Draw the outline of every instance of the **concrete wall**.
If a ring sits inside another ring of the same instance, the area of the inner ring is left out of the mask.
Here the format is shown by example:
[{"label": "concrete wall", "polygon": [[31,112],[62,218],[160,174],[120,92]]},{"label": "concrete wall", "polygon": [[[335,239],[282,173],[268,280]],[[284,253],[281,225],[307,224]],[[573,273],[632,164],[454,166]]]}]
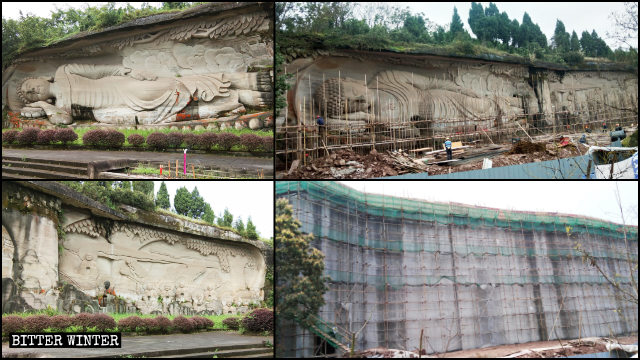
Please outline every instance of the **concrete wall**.
[{"label": "concrete wall", "polygon": [[[104,282],[109,281],[116,294],[124,299],[121,309],[149,313],[216,314],[247,311],[249,303],[259,303],[264,297],[263,289],[266,269],[265,255],[260,244],[218,228],[197,224],[167,215],[157,215],[126,206],[116,211],[93,204],[80,195],[58,184],[47,182],[31,182],[19,183],[5,182],[3,186],[3,313],[51,307],[64,311],[100,311],[94,297],[104,293]],[[100,210],[120,220],[96,215]],[[76,306],[82,297],[83,306]],[[68,290],[65,285],[72,285],[74,289]]]},{"label": "concrete wall", "polygon": [[[294,214],[302,223],[302,231],[316,235],[313,245],[325,254],[325,273],[333,279],[325,296],[326,304],[318,315],[323,319],[355,332],[369,321],[357,340],[356,349],[383,347],[412,350],[418,349],[421,328],[425,336],[423,347],[430,353],[561,338],[565,339],[589,336],[606,336],[637,331],[637,309],[630,304],[614,298],[614,293],[593,268],[584,263],[573,249],[575,240],[598,256],[607,270],[628,282],[629,270],[624,259],[624,242],[616,237],[596,235],[597,231],[577,232],[558,225],[556,231],[513,229],[509,227],[475,226],[412,220],[394,215],[374,215],[366,212],[363,204],[354,207],[352,200],[347,204],[332,193],[322,195],[293,190],[278,194],[289,199],[294,208]],[[308,355],[309,347],[289,338],[302,333],[301,329],[286,328],[281,344],[290,355]],[[637,260],[637,234],[630,245]],[[615,313],[613,309],[620,309],[625,319]],[[390,204],[395,200],[387,196],[386,201]]]}]

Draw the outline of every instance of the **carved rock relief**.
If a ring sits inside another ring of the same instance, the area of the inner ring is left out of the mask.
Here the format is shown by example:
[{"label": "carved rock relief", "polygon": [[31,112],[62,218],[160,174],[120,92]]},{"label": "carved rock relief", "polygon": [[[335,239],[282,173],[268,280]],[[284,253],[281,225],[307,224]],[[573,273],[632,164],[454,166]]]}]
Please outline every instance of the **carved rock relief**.
[{"label": "carved rock relief", "polygon": [[[197,19],[168,28],[164,27],[118,40],[111,40],[61,54],[47,55],[55,61],[43,61],[45,58],[21,59],[22,64],[11,70],[3,83],[3,102],[26,117],[46,117],[52,124],[71,124],[77,119],[89,117],[99,122],[118,125],[161,124],[214,117],[245,112],[245,107],[268,108],[272,103],[272,78],[268,73],[248,72],[249,67],[271,65],[273,56],[272,41],[263,39],[263,34],[269,27],[269,19],[265,12],[218,18]],[[263,82],[261,78],[267,76],[269,86],[256,85]]]},{"label": "carved rock relief", "polygon": [[110,280],[117,294],[134,301],[137,308],[145,313],[176,311],[175,304],[192,309],[196,312],[222,313],[229,304],[246,304],[261,300],[261,290],[264,280],[265,264],[258,250],[207,241],[139,225],[119,222],[113,224],[108,235],[104,225],[97,224],[93,219],[82,219],[66,225],[67,238],[64,243],[65,255],[61,258],[60,273],[71,279],[75,286],[90,294],[96,295],[105,280]]},{"label": "carved rock relief", "polygon": [[366,125],[373,120],[390,129],[414,130],[402,133],[417,136],[422,131],[419,120],[431,120],[431,131],[450,133],[450,126],[463,126],[469,128],[491,128],[528,114],[543,112],[550,114],[564,110],[576,110],[576,118],[593,121],[594,111],[586,111],[596,104],[637,108],[637,77],[624,72],[557,72],[549,70],[531,74],[528,66],[512,64],[476,64],[435,60],[424,60],[422,65],[417,66],[419,59],[396,59],[395,63],[385,58],[375,61],[342,55],[318,57],[314,59],[297,59],[288,67],[288,72],[297,74],[291,92],[288,118],[291,123],[297,123],[297,118],[303,116],[307,126],[315,126],[315,115],[325,116],[328,130],[359,132],[370,131]]}]

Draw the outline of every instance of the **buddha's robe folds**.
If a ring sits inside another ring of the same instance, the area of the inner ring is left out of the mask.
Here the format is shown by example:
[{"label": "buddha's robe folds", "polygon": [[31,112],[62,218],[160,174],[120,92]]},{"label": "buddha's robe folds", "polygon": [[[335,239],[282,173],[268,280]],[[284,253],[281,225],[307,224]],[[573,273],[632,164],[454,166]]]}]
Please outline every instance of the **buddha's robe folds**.
[{"label": "buddha's robe folds", "polygon": [[[117,66],[73,64],[68,64],[58,68],[55,74],[52,91],[56,96],[56,106],[71,114],[71,105],[77,105],[93,109],[97,121],[109,123],[114,122],[114,118],[126,118],[131,119],[135,116],[139,117],[142,123],[161,123],[172,122],[176,120],[175,114],[182,110],[188,104],[192,97],[198,96],[202,101],[211,101],[217,97],[229,97],[229,81],[222,81],[222,74],[212,75],[197,75],[174,78],[162,78],[141,80],[125,75],[125,68]],[[114,117],[114,111],[119,115]]]}]

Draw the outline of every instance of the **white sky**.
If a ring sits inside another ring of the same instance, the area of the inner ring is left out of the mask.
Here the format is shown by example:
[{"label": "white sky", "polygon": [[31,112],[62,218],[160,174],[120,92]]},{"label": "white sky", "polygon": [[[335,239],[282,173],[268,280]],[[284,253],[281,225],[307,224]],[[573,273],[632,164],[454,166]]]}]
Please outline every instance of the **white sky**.
[{"label": "white sky", "polygon": [[[173,202],[177,189],[184,186],[191,192],[197,186],[200,194],[211,206],[216,218],[223,213],[226,207],[234,216],[234,223],[240,215],[245,225],[250,215],[261,237],[268,238],[273,237],[274,218],[273,181],[165,181],[171,202],[171,209],[173,209]],[[154,181],[154,194],[159,190],[162,181]]]},{"label": "white sky", "polygon": [[[595,29],[599,37],[605,40],[610,47],[614,50],[618,48],[615,41],[607,38],[607,31],[612,32],[614,23],[609,16],[613,11],[623,13],[625,3],[618,2],[495,2],[500,12],[506,11],[510,20],[517,19],[520,24],[525,11],[529,14],[534,24],[538,24],[550,43],[558,18],[565,24],[565,29],[570,35],[574,29],[580,38],[582,31],[586,30],[590,33]],[[456,7],[466,30],[474,37],[473,33],[467,24],[471,2],[397,2],[403,8],[407,6],[415,13],[422,12],[430,20],[439,25],[443,26],[451,22],[454,6]],[[484,9],[488,6],[490,2],[482,2]],[[638,42],[636,33],[635,45],[637,49]]]},{"label": "white sky", "polygon": [[[622,13],[624,9],[623,2],[545,2],[541,3],[531,2],[495,2],[500,12],[506,11],[511,20],[516,19],[521,23],[524,12],[528,12],[533,22],[538,24],[547,37],[549,43],[555,29],[556,19],[562,20],[569,35],[574,29],[579,37],[584,30],[591,32],[594,28],[599,36],[604,39],[611,48],[615,50],[618,46],[614,41],[607,38],[606,33],[611,31],[614,23],[609,16],[613,11]],[[474,36],[467,23],[469,11],[471,6],[471,2],[399,2],[391,4],[397,4],[403,7],[409,6],[413,13],[422,12],[433,22],[443,26],[450,23],[455,5],[467,31]],[[2,16],[15,19],[19,18],[19,9],[25,14],[30,12],[37,16],[48,17],[51,11],[57,6],[62,9],[66,9],[70,7],[81,8],[88,3],[76,2],[2,2]],[[149,2],[150,6],[161,7],[161,2]],[[142,4],[138,2],[130,2],[132,6],[139,8]],[[124,2],[116,2],[117,7],[126,6]],[[103,5],[107,2],[96,2],[91,5]],[[489,2],[482,2],[483,7],[487,7]],[[638,45],[636,34],[635,45],[636,49]]]},{"label": "white sky", "polygon": [[[552,181],[359,181],[341,181],[342,184],[361,191],[441,202],[455,202],[503,209],[533,211],[556,212],[565,214],[584,215],[618,223],[622,223],[619,209],[614,194],[616,182],[608,181]],[[638,203],[638,182],[634,181],[618,182],[625,216],[625,222],[629,225],[638,225],[637,207]]]}]

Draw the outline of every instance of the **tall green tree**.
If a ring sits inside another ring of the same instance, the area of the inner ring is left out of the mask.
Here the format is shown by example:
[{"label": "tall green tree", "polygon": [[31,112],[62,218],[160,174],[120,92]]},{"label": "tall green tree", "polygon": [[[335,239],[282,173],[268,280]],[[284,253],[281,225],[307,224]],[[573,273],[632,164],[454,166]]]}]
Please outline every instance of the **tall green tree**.
[{"label": "tall green tree", "polygon": [[168,191],[165,182],[163,181],[160,186],[159,190],[156,197],[156,206],[157,206],[165,210],[170,208],[170,199]]},{"label": "tall green tree", "polygon": [[220,226],[227,227],[232,227],[233,221],[233,216],[227,208],[225,208],[223,215],[219,216],[217,220],[217,224]]},{"label": "tall green tree", "polygon": [[483,7],[481,3],[472,2],[471,7],[469,13],[468,23],[473,33],[474,33],[478,40],[483,41],[486,39],[485,30],[485,25],[484,21],[485,15]]},{"label": "tall green tree", "polygon": [[570,35],[566,31],[563,22],[558,19],[556,23],[556,27],[554,33],[553,39],[552,39],[554,46],[558,51],[563,52],[567,52],[570,48]]},{"label": "tall green tree", "polygon": [[177,214],[185,216],[189,216],[189,212],[191,207],[191,198],[192,200],[191,194],[186,187],[181,187],[176,191],[176,195],[174,197],[174,208]]},{"label": "tall green tree", "polygon": [[201,195],[200,195],[196,185],[191,193],[191,197],[188,215],[189,216],[195,219],[201,219],[204,214],[205,210],[205,202]]},{"label": "tall green tree", "polygon": [[205,203],[205,207],[204,214],[202,218],[205,221],[210,224],[214,224],[215,217],[214,212],[213,212],[209,203]]},{"label": "tall green tree", "polygon": [[278,199],[276,203],[275,248],[276,257],[275,261],[276,267],[275,271],[278,275],[276,281],[276,312],[279,318],[298,321],[305,326],[311,315],[315,315],[324,303],[323,295],[327,290],[325,283],[329,278],[323,277],[324,263],[324,255],[318,250],[311,247],[312,235],[303,235],[300,230],[301,223],[293,217],[292,208],[286,199]]},{"label": "tall green tree", "polygon": [[571,36],[570,45],[570,50],[575,52],[580,51],[580,42],[576,32],[574,31],[573,31]]},{"label": "tall green tree", "polygon": [[258,233],[254,224],[250,216],[247,221],[246,228],[246,235],[249,239],[253,240],[257,240],[259,238]]},{"label": "tall green tree", "polygon": [[453,39],[459,33],[463,33],[464,31],[464,26],[458,13],[457,9],[454,5],[454,12],[452,18],[452,20],[450,26],[450,31],[449,29]]},{"label": "tall green tree", "polygon": [[238,217],[236,221],[235,222],[234,227],[238,232],[240,234],[244,236],[245,234],[245,227],[241,217]]}]

